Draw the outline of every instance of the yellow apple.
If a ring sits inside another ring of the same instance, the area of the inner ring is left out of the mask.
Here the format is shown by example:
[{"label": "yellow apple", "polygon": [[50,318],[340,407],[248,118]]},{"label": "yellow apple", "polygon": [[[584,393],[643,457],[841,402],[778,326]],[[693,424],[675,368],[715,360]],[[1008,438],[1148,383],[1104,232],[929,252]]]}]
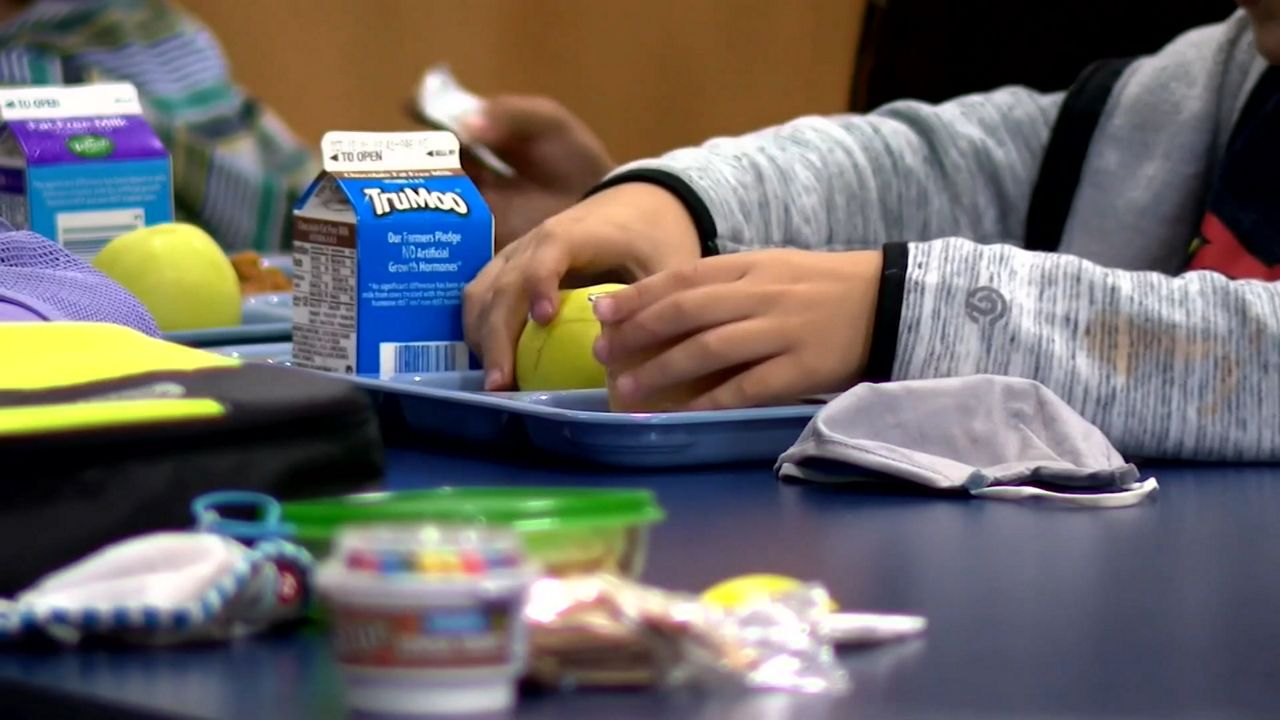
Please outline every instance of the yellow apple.
[{"label": "yellow apple", "polygon": [[516,355],[516,383],[521,390],[535,391],[603,388],[606,384],[605,368],[594,357],[592,347],[601,330],[591,306],[594,297],[625,287],[617,284],[604,284],[585,288],[561,291],[558,315],[544,327],[531,319],[527,323],[518,341]]},{"label": "yellow apple", "polygon": [[168,332],[240,325],[241,321],[241,293],[238,277],[230,261],[216,241],[200,228],[188,224],[170,223],[139,229],[117,237],[104,247],[92,262],[97,268],[133,293],[153,315],[161,331]]}]

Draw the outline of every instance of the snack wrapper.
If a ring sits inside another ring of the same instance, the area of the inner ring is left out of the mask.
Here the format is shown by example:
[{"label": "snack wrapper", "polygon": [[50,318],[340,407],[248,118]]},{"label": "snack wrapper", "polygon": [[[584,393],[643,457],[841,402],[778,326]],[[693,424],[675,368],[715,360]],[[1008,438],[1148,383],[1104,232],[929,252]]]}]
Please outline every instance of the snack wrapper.
[{"label": "snack wrapper", "polygon": [[502,177],[511,178],[516,176],[515,169],[502,160],[489,148],[479,143],[471,142],[464,130],[463,122],[483,109],[484,99],[462,86],[447,64],[439,64],[428,68],[420,80],[416,100],[416,111],[419,116],[433,125],[452,132],[465,142],[468,150],[489,169]]},{"label": "snack wrapper", "polygon": [[849,680],[836,655],[835,646],[847,642],[881,642],[920,633],[924,628],[923,618],[830,612],[830,597],[822,584],[807,584],[778,597],[739,608],[725,609],[699,600],[696,596],[663,591],[603,573],[563,578],[545,578],[534,583],[525,612],[531,635],[530,679],[545,685],[567,686],[644,687],[654,685],[730,685],[813,694],[842,693],[849,688]]}]

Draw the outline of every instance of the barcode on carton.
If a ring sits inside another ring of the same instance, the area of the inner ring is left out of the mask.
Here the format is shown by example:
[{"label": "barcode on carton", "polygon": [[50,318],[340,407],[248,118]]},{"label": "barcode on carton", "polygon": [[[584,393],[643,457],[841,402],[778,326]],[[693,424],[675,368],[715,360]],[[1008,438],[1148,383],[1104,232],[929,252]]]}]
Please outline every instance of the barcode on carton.
[{"label": "barcode on carton", "polygon": [[87,260],[92,260],[107,243],[119,236],[145,226],[145,212],[140,208],[101,211],[63,212],[57,214],[56,227],[56,241],[69,252]]},{"label": "barcode on carton", "polygon": [[380,343],[379,375],[384,378],[397,374],[412,374],[459,371],[469,369],[469,350],[464,342],[424,342],[422,343]]}]

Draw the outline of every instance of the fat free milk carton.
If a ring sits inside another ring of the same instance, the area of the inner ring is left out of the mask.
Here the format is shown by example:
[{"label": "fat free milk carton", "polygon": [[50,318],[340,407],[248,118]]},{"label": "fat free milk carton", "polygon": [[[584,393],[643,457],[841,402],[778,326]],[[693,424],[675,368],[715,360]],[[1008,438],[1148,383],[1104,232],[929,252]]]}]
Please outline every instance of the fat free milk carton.
[{"label": "fat free milk carton", "polygon": [[322,138],[323,171],[299,201],[293,217],[294,309],[293,360],[298,366],[350,374],[376,375],[385,378],[397,374],[465,370],[476,366],[463,340],[461,305],[463,288],[493,256],[493,217],[479,192],[461,168],[459,142],[450,132],[363,133],[330,131]]},{"label": "fat free milk carton", "polygon": [[171,222],[174,218],[172,174],[169,154],[145,119],[136,89],[128,83],[94,85],[0,88],[0,216],[17,228],[29,229],[48,237],[81,257],[91,259],[102,246],[119,235],[144,226]]}]

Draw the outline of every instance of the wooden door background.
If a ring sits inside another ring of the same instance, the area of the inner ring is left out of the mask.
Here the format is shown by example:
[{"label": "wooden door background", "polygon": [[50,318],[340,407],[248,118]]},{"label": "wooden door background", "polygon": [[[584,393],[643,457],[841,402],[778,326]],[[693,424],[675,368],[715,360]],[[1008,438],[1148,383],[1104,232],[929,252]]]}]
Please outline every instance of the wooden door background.
[{"label": "wooden door background", "polygon": [[326,129],[391,130],[415,127],[404,111],[422,72],[431,62],[448,61],[463,82],[480,93],[519,92],[551,95],[570,107],[596,129],[618,161],[645,156],[719,135],[740,133],[803,114],[837,112],[846,108],[865,0],[255,0],[179,0],[211,27],[229,54],[235,79],[278,111],[303,138],[314,144]]}]

